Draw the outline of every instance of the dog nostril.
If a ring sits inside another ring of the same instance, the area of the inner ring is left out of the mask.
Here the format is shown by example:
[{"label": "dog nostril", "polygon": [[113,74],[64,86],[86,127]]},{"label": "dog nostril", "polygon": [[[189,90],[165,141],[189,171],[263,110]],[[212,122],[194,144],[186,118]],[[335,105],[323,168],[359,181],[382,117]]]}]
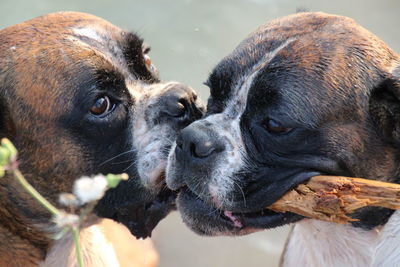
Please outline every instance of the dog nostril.
[{"label": "dog nostril", "polygon": [[215,150],[215,148],[211,141],[205,141],[207,142],[197,144],[193,143],[190,144],[190,152],[193,157],[202,158],[204,158],[210,156]]},{"label": "dog nostril", "polygon": [[180,117],[184,116],[187,110],[187,105],[188,107],[187,101],[184,100],[186,99],[179,99],[177,106],[178,106],[179,111],[178,111],[176,116],[174,117]]},{"label": "dog nostril", "polygon": [[164,111],[167,115],[173,117],[177,118],[182,117],[186,114],[187,106],[186,102],[184,99],[180,99],[177,101],[169,101],[166,106],[166,108]]},{"label": "dog nostril", "polygon": [[194,143],[191,143],[190,148],[189,149],[192,156],[196,156],[196,147]]}]

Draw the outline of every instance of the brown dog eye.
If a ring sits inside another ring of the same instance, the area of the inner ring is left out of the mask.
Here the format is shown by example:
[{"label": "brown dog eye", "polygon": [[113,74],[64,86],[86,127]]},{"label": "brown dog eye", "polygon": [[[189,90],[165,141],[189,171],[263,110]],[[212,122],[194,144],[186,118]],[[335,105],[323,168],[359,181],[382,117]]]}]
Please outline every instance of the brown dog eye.
[{"label": "brown dog eye", "polygon": [[111,112],[114,107],[111,103],[109,97],[105,96],[98,98],[94,104],[90,109],[90,112],[94,115],[98,116],[102,116],[106,115],[110,112]]},{"label": "brown dog eye", "polygon": [[290,132],[293,128],[288,128],[283,126],[278,122],[272,119],[266,119],[268,120],[264,123],[264,127],[269,131],[267,132],[274,133],[280,133],[278,134]]}]

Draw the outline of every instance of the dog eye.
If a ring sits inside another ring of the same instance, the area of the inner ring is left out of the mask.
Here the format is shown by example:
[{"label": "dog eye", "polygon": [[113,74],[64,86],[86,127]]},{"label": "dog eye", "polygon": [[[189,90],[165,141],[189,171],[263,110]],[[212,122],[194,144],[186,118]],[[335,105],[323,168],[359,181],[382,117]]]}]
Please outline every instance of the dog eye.
[{"label": "dog eye", "polygon": [[110,98],[106,96],[101,96],[103,97],[98,98],[90,109],[90,112],[94,115],[102,117],[106,116],[108,114],[114,109],[115,106],[116,105],[111,102]]},{"label": "dog eye", "polygon": [[272,119],[267,119],[263,124],[264,128],[269,132],[271,133],[280,134],[289,132],[294,128],[290,128],[282,126],[280,123]]}]

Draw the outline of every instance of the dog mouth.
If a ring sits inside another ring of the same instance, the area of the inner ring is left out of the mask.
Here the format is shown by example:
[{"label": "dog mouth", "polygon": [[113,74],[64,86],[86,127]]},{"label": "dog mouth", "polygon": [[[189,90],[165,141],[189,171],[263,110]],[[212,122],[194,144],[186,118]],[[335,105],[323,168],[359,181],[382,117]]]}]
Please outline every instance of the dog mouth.
[{"label": "dog mouth", "polygon": [[[291,177],[293,182],[282,194],[276,195],[276,199],[266,199],[265,203],[257,206],[256,209],[252,204],[252,207],[236,206],[227,209],[221,208],[217,208],[208,202],[203,200],[193,192],[186,186],[180,190],[177,200],[178,209],[183,214],[183,218],[186,224],[195,231],[201,234],[208,235],[244,235],[249,233],[277,227],[296,222],[304,218],[303,216],[289,212],[282,213],[273,211],[266,208],[273,203],[288,191],[300,184],[305,182],[311,177],[317,174],[317,172],[303,172]],[[268,194],[264,192],[266,196],[273,194]]]},{"label": "dog mouth", "polygon": [[119,184],[118,187],[108,190],[105,195],[96,206],[95,212],[98,216],[111,219],[120,223],[127,227],[136,238],[143,238],[151,237],[151,233],[161,220],[165,218],[171,211],[176,210],[176,205],[175,201],[178,193],[167,188],[165,184],[165,173],[161,172],[156,180],[161,182],[157,186],[157,191],[153,188],[148,188],[139,182],[139,178],[136,179],[132,178]]},{"label": "dog mouth", "polygon": [[[153,168],[145,169],[142,170],[143,173],[139,173],[143,187],[144,196],[142,197],[143,201],[133,201],[117,206],[114,218],[115,220],[125,225],[136,238],[143,238],[151,237],[151,233],[161,220],[165,218],[171,211],[176,210],[176,201],[177,193],[167,187],[165,183],[165,176],[166,160],[162,157],[156,157],[159,158],[158,163],[153,162]],[[170,149],[170,146],[166,146],[162,151],[166,151]],[[168,155],[162,155],[166,157]]]},{"label": "dog mouth", "polygon": [[125,225],[136,238],[143,238],[151,237],[151,233],[161,220],[165,218],[171,211],[176,210],[176,205],[175,201],[178,194],[174,191],[170,190],[164,186],[158,194],[152,201],[128,203],[124,205],[119,206],[115,214],[115,220]]},{"label": "dog mouth", "polygon": [[235,212],[227,210],[217,209],[209,205],[199,198],[189,190],[185,189],[178,194],[177,204],[180,211],[184,214],[184,218],[190,217],[190,222],[186,221],[189,227],[200,234],[207,235],[244,235],[253,232],[273,228],[298,221],[305,218],[301,216],[290,212],[282,213],[272,211],[268,209],[264,209],[257,212]]},{"label": "dog mouth", "polygon": [[237,213],[230,211],[224,210],[221,216],[224,220],[229,220],[234,227],[242,230],[247,229],[260,229],[260,230],[273,228],[297,221],[303,218],[302,216],[291,213],[282,213],[271,211],[273,210],[265,209],[258,212],[244,213]]}]

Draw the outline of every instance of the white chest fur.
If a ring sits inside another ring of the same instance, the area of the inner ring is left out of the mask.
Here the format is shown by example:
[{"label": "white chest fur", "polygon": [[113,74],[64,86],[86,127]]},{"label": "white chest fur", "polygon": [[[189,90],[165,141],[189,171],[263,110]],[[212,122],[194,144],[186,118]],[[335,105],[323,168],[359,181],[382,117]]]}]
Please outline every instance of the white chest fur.
[{"label": "white chest fur", "polygon": [[359,267],[386,267],[400,266],[400,210],[393,214],[388,222],[382,228],[367,231],[347,225],[343,225],[314,220],[304,220],[296,224],[293,229],[289,238],[286,249],[284,252],[282,265],[286,267],[303,266],[317,267],[321,266],[338,267],[350,266]]},{"label": "white chest fur", "polygon": [[[107,241],[102,229],[97,225],[93,225],[80,230],[80,239],[82,250],[82,255],[84,263],[84,266],[97,267],[110,267],[108,266],[116,267],[120,266],[114,249],[111,243]],[[61,266],[70,267],[77,266],[75,251],[75,246],[71,237],[71,235],[67,235],[56,242],[50,250],[44,262],[39,267],[46,267]]]}]

